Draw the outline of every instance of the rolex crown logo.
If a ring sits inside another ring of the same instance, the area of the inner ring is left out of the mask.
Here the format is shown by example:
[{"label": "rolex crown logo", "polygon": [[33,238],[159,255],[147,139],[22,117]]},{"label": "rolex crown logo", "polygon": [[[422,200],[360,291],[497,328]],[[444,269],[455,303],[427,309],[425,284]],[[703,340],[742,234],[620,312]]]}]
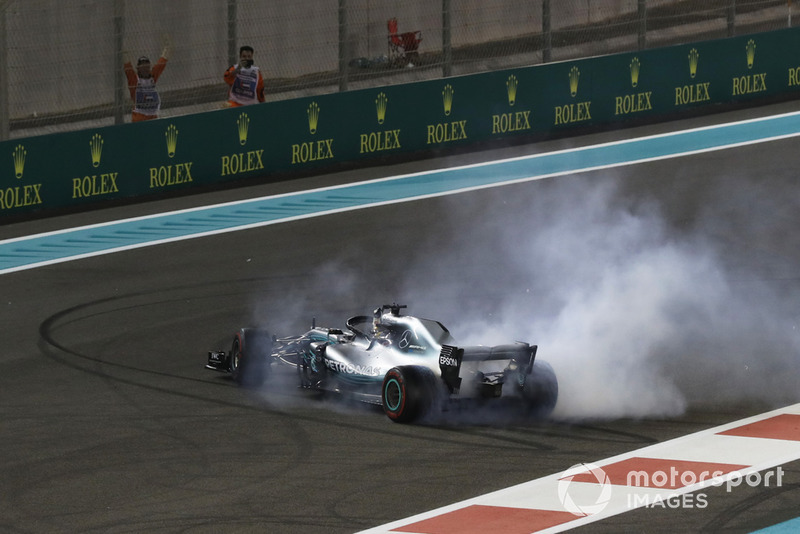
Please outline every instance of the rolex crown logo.
[{"label": "rolex crown logo", "polygon": [[640,61],[638,57],[634,57],[630,64],[631,83],[634,88],[638,86],[638,83],[641,65]]},{"label": "rolex crown logo", "polygon": [[12,154],[14,163],[15,175],[16,179],[21,179],[23,175],[26,156],[27,152],[22,145],[18,145],[14,150]]},{"label": "rolex crown logo", "polygon": [[694,48],[690,50],[688,57],[689,61],[690,77],[695,78],[697,73],[697,69],[699,60],[699,52]]},{"label": "rolex crown logo", "polygon": [[746,47],[747,63],[748,69],[752,69],[754,62],[755,53],[756,45],[753,39],[750,39],[747,44]]},{"label": "rolex crown logo", "polygon": [[237,120],[238,133],[239,141],[240,145],[244,146],[246,144],[248,136],[249,124],[250,121],[248,115],[242,112]]},{"label": "rolex crown logo", "polygon": [[167,128],[165,133],[168,155],[170,158],[174,157],[176,152],[178,133],[179,133],[177,127],[172,124],[170,124]]},{"label": "rolex crown logo", "polygon": [[572,97],[575,97],[577,93],[580,75],[580,72],[577,66],[573,66],[569,72],[569,77],[570,93]]},{"label": "rolex crown logo", "polygon": [[453,101],[454,91],[453,87],[449,84],[446,84],[442,92],[443,97],[444,113],[447,116],[449,116],[452,110],[452,105]]},{"label": "rolex crown logo", "polygon": [[516,99],[516,95],[518,83],[518,79],[514,75],[510,75],[506,83],[507,88],[508,102],[510,106],[514,106]]},{"label": "rolex crown logo", "polygon": [[101,159],[103,146],[104,142],[100,134],[94,134],[90,142],[90,147],[92,162],[93,167],[99,167]]},{"label": "rolex crown logo", "polygon": [[320,108],[316,102],[311,102],[307,110],[309,128],[310,134],[315,134],[317,130],[319,118]]},{"label": "rolex crown logo", "polygon": [[383,124],[385,120],[388,102],[388,97],[382,92],[380,92],[375,100],[377,116],[377,120],[379,124]]}]

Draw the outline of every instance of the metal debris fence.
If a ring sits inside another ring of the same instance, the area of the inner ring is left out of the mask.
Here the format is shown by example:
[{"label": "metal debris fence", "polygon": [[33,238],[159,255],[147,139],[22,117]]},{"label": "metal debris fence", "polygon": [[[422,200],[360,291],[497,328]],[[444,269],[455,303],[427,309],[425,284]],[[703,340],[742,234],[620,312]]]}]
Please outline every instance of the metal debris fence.
[{"label": "metal debris fence", "polygon": [[[240,44],[254,46],[256,63],[265,73],[268,101],[497,70],[791,27],[794,7],[791,0],[539,0],[524,2],[508,0],[405,0],[270,0],[0,0],[0,140],[128,122],[131,105],[122,68],[124,55],[158,57],[165,42],[171,44],[168,65],[158,84],[164,117],[219,109],[228,91],[221,77],[224,70],[236,61]],[[421,39],[416,54],[404,56],[393,49],[387,21],[397,19],[398,33],[418,32]]]}]

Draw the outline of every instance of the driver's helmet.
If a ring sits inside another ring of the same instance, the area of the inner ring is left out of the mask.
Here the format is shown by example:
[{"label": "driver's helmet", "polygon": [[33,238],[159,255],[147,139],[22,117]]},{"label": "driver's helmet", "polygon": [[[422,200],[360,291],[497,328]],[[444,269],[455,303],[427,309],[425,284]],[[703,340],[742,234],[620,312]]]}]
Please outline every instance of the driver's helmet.
[{"label": "driver's helmet", "polygon": [[380,306],[374,310],[373,315],[373,336],[385,337],[388,333],[388,326],[382,323],[382,318],[383,310]]}]

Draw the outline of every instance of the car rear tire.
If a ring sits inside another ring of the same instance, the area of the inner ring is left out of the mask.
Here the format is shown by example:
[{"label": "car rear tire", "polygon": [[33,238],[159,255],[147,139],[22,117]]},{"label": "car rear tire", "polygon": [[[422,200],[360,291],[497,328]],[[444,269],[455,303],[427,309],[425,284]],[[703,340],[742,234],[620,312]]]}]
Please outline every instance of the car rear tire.
[{"label": "car rear tire", "polygon": [[268,332],[262,330],[243,328],[236,333],[232,345],[230,365],[231,374],[236,382],[240,385],[248,387],[257,387],[263,383],[268,373],[272,348],[272,339]]},{"label": "car rear tire", "polygon": [[551,365],[545,361],[535,360],[531,374],[527,376],[523,388],[523,395],[529,407],[532,414],[538,417],[546,417],[550,415],[554,409],[556,405],[558,397],[558,382],[554,371]]},{"label": "car rear tire", "polygon": [[418,366],[401,366],[390,369],[384,377],[381,392],[381,401],[385,413],[392,421],[400,423],[409,423],[417,420],[427,414],[436,402],[439,389],[438,379],[429,368]]}]

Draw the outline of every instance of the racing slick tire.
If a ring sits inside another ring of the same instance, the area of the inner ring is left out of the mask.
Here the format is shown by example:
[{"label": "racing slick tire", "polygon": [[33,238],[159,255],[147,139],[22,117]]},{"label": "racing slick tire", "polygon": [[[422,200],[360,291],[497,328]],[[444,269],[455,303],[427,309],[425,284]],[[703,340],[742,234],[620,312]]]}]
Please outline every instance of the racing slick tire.
[{"label": "racing slick tire", "polygon": [[535,360],[531,374],[527,376],[523,388],[523,396],[527,404],[531,414],[537,417],[546,417],[550,415],[554,409],[558,398],[558,382],[554,371],[551,365],[545,361]]},{"label": "racing slick tire", "polygon": [[236,333],[232,345],[230,364],[230,371],[233,378],[240,386],[255,387],[262,385],[269,370],[270,358],[272,350],[272,338],[266,330],[243,328]]},{"label": "racing slick tire", "polygon": [[381,396],[381,402],[385,413],[392,421],[400,423],[410,423],[424,416],[431,410],[437,400],[437,393],[439,389],[438,379],[429,368],[411,365],[394,367],[387,372],[382,383]]}]

